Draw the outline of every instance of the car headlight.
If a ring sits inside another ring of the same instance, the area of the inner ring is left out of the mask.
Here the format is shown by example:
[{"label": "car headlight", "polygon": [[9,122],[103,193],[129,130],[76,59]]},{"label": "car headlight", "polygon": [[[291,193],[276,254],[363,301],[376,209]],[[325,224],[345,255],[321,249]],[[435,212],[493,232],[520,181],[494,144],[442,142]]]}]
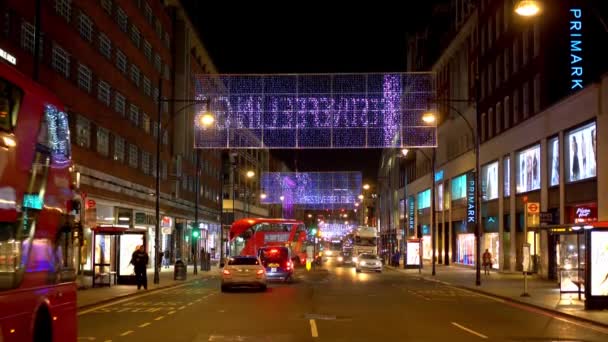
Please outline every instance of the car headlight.
[{"label": "car headlight", "polygon": [[332,255],[332,251],[327,251],[324,253],[328,256],[331,256]]},{"label": "car headlight", "polygon": [[341,261],[339,262],[343,261],[343,257],[341,256],[339,256],[338,259],[338,261]]},{"label": "car headlight", "polygon": [[358,262],[358,258],[357,257],[353,257],[352,260],[354,263]]}]

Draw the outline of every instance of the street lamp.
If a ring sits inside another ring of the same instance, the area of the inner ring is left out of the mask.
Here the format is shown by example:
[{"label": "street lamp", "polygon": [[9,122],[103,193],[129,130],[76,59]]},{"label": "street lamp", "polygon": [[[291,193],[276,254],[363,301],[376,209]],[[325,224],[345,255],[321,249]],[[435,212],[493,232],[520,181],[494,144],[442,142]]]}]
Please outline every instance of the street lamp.
[{"label": "street lamp", "polygon": [[364,190],[369,190],[370,189],[370,185],[368,184],[364,184],[363,187]]},{"label": "street lamp", "polygon": [[542,6],[541,1],[529,0],[519,0],[516,4],[514,8],[515,14],[516,12],[519,16],[526,17],[530,17],[537,16],[542,10]]},{"label": "street lamp", "polygon": [[409,152],[410,151],[406,148],[405,148],[401,150],[401,153],[403,157],[406,157]]},{"label": "street lamp", "polygon": [[253,178],[255,176],[255,172],[251,170],[249,170],[248,172],[247,170],[246,176],[249,178]]},{"label": "street lamp", "polygon": [[[246,198],[247,202],[247,207],[246,216],[249,217],[250,211],[250,201],[251,191],[248,186],[246,186],[245,193]],[[246,173],[246,175],[247,179],[251,179],[255,176],[255,172],[252,170],[248,170]],[[251,184],[246,184],[249,185]]]},{"label": "street lamp", "polygon": [[436,114],[430,111],[423,114],[422,119],[425,123],[430,124],[435,123],[436,121]]},{"label": "street lamp", "polygon": [[361,193],[359,196],[358,194],[358,199],[361,200],[365,199],[364,198],[364,197]]},{"label": "street lamp", "polygon": [[267,195],[264,193],[263,192],[260,196],[260,199],[263,200],[267,198]]}]

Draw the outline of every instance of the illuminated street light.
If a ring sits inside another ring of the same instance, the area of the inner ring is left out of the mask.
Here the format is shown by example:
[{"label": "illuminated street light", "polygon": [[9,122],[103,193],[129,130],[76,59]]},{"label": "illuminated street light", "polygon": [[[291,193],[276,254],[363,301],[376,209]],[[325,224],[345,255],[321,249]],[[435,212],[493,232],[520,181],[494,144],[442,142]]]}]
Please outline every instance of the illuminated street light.
[{"label": "illuminated street light", "polygon": [[409,152],[409,150],[405,148],[401,150],[401,153],[403,157],[407,156],[407,155]]},{"label": "illuminated street light", "polygon": [[312,218],[312,214],[308,214],[308,216],[307,214],[308,218]]},{"label": "illuminated street light", "polygon": [[365,199],[364,198],[364,197],[362,194],[357,197],[361,200]]},{"label": "illuminated street light", "polygon": [[249,178],[253,178],[255,176],[255,172],[251,170],[249,170],[248,172],[247,170],[246,176]]},{"label": "illuminated street light", "polygon": [[533,0],[519,0],[515,6],[514,10],[519,16],[526,17],[530,17],[537,16],[541,11],[541,2]]},{"label": "illuminated street light", "polygon": [[260,196],[261,199],[263,200],[267,198],[267,195],[264,193],[263,192]]},{"label": "illuminated street light", "polygon": [[435,122],[436,120],[436,115],[432,112],[427,112],[422,116],[422,120],[426,123],[431,124]]},{"label": "illuminated street light", "polygon": [[284,196],[280,196],[280,200],[283,201],[284,201]]},{"label": "illuminated street light", "polygon": [[368,184],[364,184],[363,187],[364,190],[369,190],[370,189],[370,185]]},{"label": "illuminated street light", "polygon": [[213,113],[207,111],[201,115],[200,114],[199,121],[201,126],[204,127],[210,127],[215,121],[215,119]]},{"label": "illuminated street light", "polygon": [[358,201],[357,203],[354,204],[356,208],[357,207],[359,206],[359,205]]}]

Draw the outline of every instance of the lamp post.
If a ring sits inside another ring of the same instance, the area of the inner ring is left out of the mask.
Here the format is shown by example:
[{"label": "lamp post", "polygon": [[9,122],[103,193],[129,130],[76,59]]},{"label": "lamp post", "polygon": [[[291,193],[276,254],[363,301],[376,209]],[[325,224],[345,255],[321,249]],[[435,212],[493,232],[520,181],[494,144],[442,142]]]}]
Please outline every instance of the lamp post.
[{"label": "lamp post", "polygon": [[[162,103],[187,103],[183,107],[173,112],[174,115],[196,104],[206,104],[205,112],[200,117],[200,123],[202,127],[211,127],[215,121],[214,115],[210,112],[208,107],[209,103],[209,99],[198,100],[196,99],[162,99],[162,78],[159,78],[158,83],[157,111],[156,154],[155,187],[155,221],[154,270],[153,284],[159,284],[160,278],[160,271],[159,264],[156,259],[160,252],[160,166],[161,162],[160,157],[162,138]],[[198,230],[198,198],[199,192],[197,188],[197,193],[195,203],[195,225]],[[198,183],[199,168],[198,161],[198,152],[197,154],[197,185]],[[170,118],[170,123],[172,118]]]},{"label": "lamp post", "polygon": [[[250,201],[251,191],[248,186],[246,186],[246,193],[247,207],[246,216],[249,217],[250,211]],[[255,172],[251,170],[248,170],[246,174],[248,180],[253,180],[251,179],[255,176]],[[252,185],[251,184],[249,181],[247,185],[248,185]]]}]

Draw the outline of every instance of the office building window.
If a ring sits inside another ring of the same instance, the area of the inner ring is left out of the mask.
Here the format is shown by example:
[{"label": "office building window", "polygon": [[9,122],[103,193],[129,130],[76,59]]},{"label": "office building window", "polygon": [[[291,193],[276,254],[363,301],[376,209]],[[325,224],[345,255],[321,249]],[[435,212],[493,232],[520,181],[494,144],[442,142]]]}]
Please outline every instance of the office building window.
[{"label": "office building window", "polygon": [[513,123],[516,124],[519,122],[520,114],[520,109],[519,94],[519,90],[516,88],[513,93],[512,103],[513,111]]},{"label": "office building window", "polygon": [[142,113],[142,126],[143,130],[147,133],[150,133],[150,118],[146,113]]},{"label": "office building window", "polygon": [[152,61],[152,47],[150,43],[146,40],[144,38],[143,44],[143,48],[144,54],[146,58],[148,61]]},{"label": "office building window", "polygon": [[101,5],[105,12],[110,15],[112,14],[112,0],[101,0]]},{"label": "office building window", "polygon": [[[35,34],[35,30],[34,26],[27,22],[23,20],[21,27],[21,47],[25,50],[33,54],[34,52]],[[41,37],[40,42],[40,53],[42,53],[42,39]]]},{"label": "office building window", "polygon": [[530,109],[529,92],[529,82],[525,82],[522,89],[522,109],[523,117],[524,119],[528,118]]},{"label": "office building window", "polygon": [[114,139],[114,145],[113,158],[115,161],[124,162],[125,146],[125,139],[119,136],[115,136]]},{"label": "office building window", "polygon": [[131,34],[130,36],[132,41],[137,48],[141,47],[140,46],[141,40],[141,35],[139,29],[133,24],[132,23],[131,30]]},{"label": "office building window", "polygon": [[149,79],[145,76],[143,76],[143,90],[145,95],[147,96],[151,96],[152,94],[152,88],[150,79]]},{"label": "office building window", "polygon": [[519,68],[520,50],[519,39],[515,38],[517,39],[514,39],[513,48],[513,57],[512,61],[513,69],[513,73],[515,73],[517,72]]},{"label": "office building window", "polygon": [[154,18],[152,10],[147,2],[144,5],[144,16],[147,22],[151,25],[153,25]]},{"label": "office building window", "polygon": [[540,47],[540,27],[539,25],[536,21],[533,25],[533,56],[536,57],[539,55]]},{"label": "office building window", "polygon": [[76,145],[87,148],[90,146],[90,121],[82,116],[78,115],[76,122]]},{"label": "office building window", "polygon": [[139,126],[139,109],[136,105],[132,104],[130,104],[129,119],[135,126]]},{"label": "office building window", "polygon": [[536,113],[540,112],[541,108],[541,92],[540,75],[537,73],[534,78],[533,87],[533,109],[534,113]]},{"label": "office building window", "polygon": [[78,86],[82,89],[89,93],[91,92],[92,84],[92,74],[91,69],[90,69],[82,64],[78,64]]},{"label": "office building window", "polygon": [[70,22],[71,18],[71,7],[72,1],[70,0],[55,0],[55,9],[56,13],[62,17],[68,22]]},{"label": "office building window", "polygon": [[109,134],[108,130],[100,127],[97,127],[97,152],[104,156],[108,156],[109,152]]},{"label": "office building window", "polygon": [[98,82],[98,98],[100,101],[108,106],[110,106],[110,102],[111,92],[110,86],[107,82],[100,80]]},{"label": "office building window", "polygon": [[105,34],[101,33],[99,35],[99,49],[100,53],[108,59],[111,59],[112,51],[112,45],[110,40]]},{"label": "office building window", "polygon": [[132,64],[131,67],[131,72],[130,74],[132,82],[138,87],[139,87],[140,77],[140,71],[138,67],[134,64]]},{"label": "office building window", "polygon": [[502,130],[503,116],[502,107],[502,103],[499,101],[496,105],[496,113],[495,111],[496,117],[495,121],[496,127],[496,135],[498,135]]},{"label": "office building window", "polygon": [[[166,180],[168,175],[168,171],[167,162],[163,160],[161,160],[161,178],[164,180]],[[153,170],[154,173],[156,173],[156,170]]]},{"label": "office building window", "polygon": [[118,7],[116,13],[116,20],[119,27],[123,32],[127,33],[128,31],[128,17],[126,13],[122,8]]},{"label": "office building window", "polygon": [[126,112],[126,100],[124,96],[120,93],[116,92],[115,95],[115,111],[119,113],[124,117]]},{"label": "office building window", "polygon": [[63,75],[64,77],[69,78],[70,74],[70,57],[68,53],[62,48],[58,45],[54,45],[52,53],[52,63],[53,69]]},{"label": "office building window", "polygon": [[150,154],[142,151],[142,159],[141,168],[143,173],[147,175],[150,174]]},{"label": "office building window", "polygon": [[487,115],[486,113],[482,113],[481,118],[481,140],[482,142],[486,140],[487,126]]},{"label": "office building window", "polygon": [[129,144],[128,157],[128,162],[130,167],[137,168],[138,166],[138,150],[137,146],[133,144]]},{"label": "office building window", "polygon": [[491,139],[494,135],[494,128],[495,123],[494,110],[493,108],[489,108],[488,113],[488,134],[487,132],[488,139]]},{"label": "office building window", "polygon": [[126,56],[121,50],[117,49],[116,54],[116,67],[124,74],[126,74],[127,70],[127,58]]},{"label": "office building window", "polygon": [[504,81],[507,82],[510,74],[511,76],[510,65],[510,49],[511,48],[507,47],[504,52],[503,62],[504,64],[504,71],[503,76],[504,74]]},{"label": "office building window", "polygon": [[504,125],[504,129],[506,130],[510,128],[511,113],[510,108],[510,97],[508,96],[507,95],[504,99],[504,107],[503,111]]},{"label": "office building window", "polygon": [[80,34],[82,38],[89,42],[93,41],[92,40],[93,30],[93,22],[88,16],[81,12],[79,18],[78,29]]},{"label": "office building window", "polygon": [[161,73],[162,71],[162,61],[160,55],[157,53],[156,52],[154,59],[154,65],[157,72]]}]

